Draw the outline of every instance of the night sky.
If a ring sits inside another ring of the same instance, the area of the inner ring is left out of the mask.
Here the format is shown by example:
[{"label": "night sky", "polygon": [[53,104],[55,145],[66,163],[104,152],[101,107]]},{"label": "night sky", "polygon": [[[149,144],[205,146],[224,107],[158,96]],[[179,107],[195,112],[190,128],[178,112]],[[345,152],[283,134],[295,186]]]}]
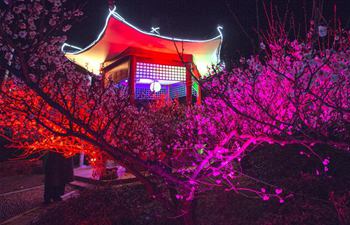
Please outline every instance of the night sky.
[{"label": "night sky", "polygon": [[[240,23],[255,45],[258,39],[256,34],[257,20],[256,0],[146,0],[116,0],[117,10],[125,19],[145,31],[150,31],[152,26],[159,26],[161,34],[173,37],[197,39],[207,39],[218,35],[216,28],[219,24],[224,27],[224,46],[222,57],[226,58],[237,58],[241,55],[247,55],[253,52],[252,44],[247,35],[243,32],[233,14],[235,14]],[[85,9],[85,15],[83,20],[73,26],[68,36],[68,42],[83,47],[92,42],[97,36],[103,27],[108,11],[108,0],[88,0]],[[304,24],[304,5],[306,5],[307,14],[310,15],[311,11],[312,0],[273,0],[274,4],[278,9],[283,17],[288,1],[291,10],[300,24]],[[337,4],[337,16],[340,17],[345,27],[350,28],[350,0],[324,0],[324,12],[328,19],[333,17],[333,5]],[[266,27],[266,21],[262,4],[263,0],[258,0],[258,12],[260,24],[260,29]],[[270,0],[265,0],[269,5]]]}]

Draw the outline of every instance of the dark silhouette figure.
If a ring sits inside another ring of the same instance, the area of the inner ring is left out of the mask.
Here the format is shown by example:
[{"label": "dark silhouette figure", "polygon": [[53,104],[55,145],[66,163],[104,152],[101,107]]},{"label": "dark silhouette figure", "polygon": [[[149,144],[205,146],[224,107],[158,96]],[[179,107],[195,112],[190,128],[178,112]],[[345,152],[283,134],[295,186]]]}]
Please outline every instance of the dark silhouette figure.
[{"label": "dark silhouette figure", "polygon": [[72,158],[65,158],[62,154],[54,152],[48,152],[46,160],[44,165],[45,171],[45,183],[44,202],[48,204],[51,200],[56,201],[62,200],[60,196],[64,194],[66,184],[73,180],[73,163]]}]

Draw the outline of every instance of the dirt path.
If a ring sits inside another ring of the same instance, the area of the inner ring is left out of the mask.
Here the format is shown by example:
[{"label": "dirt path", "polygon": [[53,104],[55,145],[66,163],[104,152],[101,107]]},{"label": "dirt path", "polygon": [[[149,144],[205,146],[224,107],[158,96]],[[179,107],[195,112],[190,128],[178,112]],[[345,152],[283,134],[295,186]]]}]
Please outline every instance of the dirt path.
[{"label": "dirt path", "polygon": [[33,208],[22,213],[7,220],[0,224],[1,225],[28,225],[33,219],[33,218],[37,217],[42,213],[43,213],[45,209],[43,207],[39,206],[34,208]]},{"label": "dirt path", "polygon": [[44,179],[44,175],[19,175],[17,176],[1,177],[0,180],[0,196],[3,194],[10,192],[21,190],[38,186],[43,184]]},{"label": "dirt path", "polygon": [[[28,218],[35,219],[35,213],[42,213],[42,209],[47,207],[43,207],[43,199],[44,187],[43,182],[44,178],[43,175],[27,175],[23,176],[15,176],[0,178],[0,224],[3,223],[11,218],[17,222],[5,223],[8,224],[25,224],[29,222]],[[66,193],[72,191],[72,187],[66,186]],[[28,222],[22,223],[21,220],[26,221]]]},{"label": "dirt path", "polygon": [[44,188],[45,187],[41,186],[39,187],[34,189],[30,189],[26,191],[22,191],[18,192],[18,191],[7,193],[6,195],[0,196],[0,222],[2,222],[6,220],[7,219],[27,211],[28,210],[35,208],[41,205],[43,201],[43,196]]}]

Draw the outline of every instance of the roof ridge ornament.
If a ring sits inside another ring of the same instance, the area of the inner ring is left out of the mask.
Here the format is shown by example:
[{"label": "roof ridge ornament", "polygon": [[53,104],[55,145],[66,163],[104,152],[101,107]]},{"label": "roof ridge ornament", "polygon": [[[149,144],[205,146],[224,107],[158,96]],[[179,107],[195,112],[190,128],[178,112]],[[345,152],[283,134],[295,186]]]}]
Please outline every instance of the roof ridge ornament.
[{"label": "roof ridge ornament", "polygon": [[150,33],[154,33],[155,34],[160,35],[160,27],[151,27],[151,29]]},{"label": "roof ridge ornament", "polygon": [[115,2],[115,0],[108,0],[108,6],[110,10],[112,10],[116,7]]}]

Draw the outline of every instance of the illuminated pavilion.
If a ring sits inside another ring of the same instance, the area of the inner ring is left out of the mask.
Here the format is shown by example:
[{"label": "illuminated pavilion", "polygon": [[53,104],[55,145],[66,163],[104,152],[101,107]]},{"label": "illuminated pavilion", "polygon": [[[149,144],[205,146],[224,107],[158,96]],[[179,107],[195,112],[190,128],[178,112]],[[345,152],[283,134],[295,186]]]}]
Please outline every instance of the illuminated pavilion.
[{"label": "illuminated pavilion", "polygon": [[116,86],[121,85],[129,86],[130,97],[132,102],[136,100],[151,100],[163,95],[173,99],[177,97],[186,99],[187,104],[191,104],[195,97],[200,103],[200,90],[197,84],[191,75],[192,74],[198,77],[206,75],[210,65],[219,63],[220,59],[220,51],[223,39],[221,31],[221,27],[218,27],[219,35],[211,39],[205,40],[195,40],[181,39],[164,36],[159,35],[157,28],[152,28],[152,32],[145,32],[126,21],[123,17],[118,14],[115,8],[110,11],[103,29],[96,40],[86,47],[80,48],[66,43],[61,47],[67,58],[76,64],[97,75],[102,75],[105,82],[115,82]]}]

